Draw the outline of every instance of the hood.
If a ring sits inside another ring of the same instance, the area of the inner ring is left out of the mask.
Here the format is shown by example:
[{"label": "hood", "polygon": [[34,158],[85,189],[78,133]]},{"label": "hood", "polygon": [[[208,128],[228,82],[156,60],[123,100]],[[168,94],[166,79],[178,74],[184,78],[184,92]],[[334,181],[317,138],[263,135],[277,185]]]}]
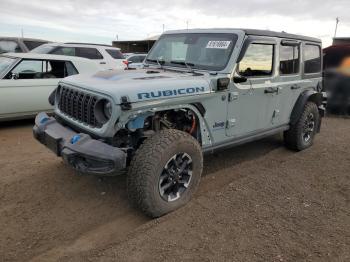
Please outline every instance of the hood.
[{"label": "hood", "polygon": [[160,69],[141,69],[139,70],[114,70],[102,71],[92,75],[77,75],[66,78],[61,82],[64,86],[65,83],[77,87],[108,95],[114,99],[116,104],[119,104],[121,97],[126,96],[131,103],[149,100],[163,99],[167,98],[185,96],[196,95],[210,92],[210,82],[207,75],[196,75],[192,73],[173,71],[164,71]]}]

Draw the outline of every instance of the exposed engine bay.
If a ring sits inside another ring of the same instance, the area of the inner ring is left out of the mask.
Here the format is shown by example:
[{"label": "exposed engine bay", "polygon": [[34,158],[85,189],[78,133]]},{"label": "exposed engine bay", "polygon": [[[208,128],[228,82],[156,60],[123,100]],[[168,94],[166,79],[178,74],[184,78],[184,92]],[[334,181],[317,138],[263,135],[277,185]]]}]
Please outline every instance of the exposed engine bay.
[{"label": "exposed engine bay", "polygon": [[198,120],[195,114],[192,110],[186,109],[178,109],[176,110],[169,110],[165,111],[157,112],[153,115],[146,117],[142,123],[142,127],[134,130],[129,128],[124,128],[118,131],[112,141],[112,145],[121,148],[128,148],[134,150],[139,147],[143,140],[162,130],[167,129],[175,129],[183,131],[188,133],[200,141],[200,132],[199,127]]}]

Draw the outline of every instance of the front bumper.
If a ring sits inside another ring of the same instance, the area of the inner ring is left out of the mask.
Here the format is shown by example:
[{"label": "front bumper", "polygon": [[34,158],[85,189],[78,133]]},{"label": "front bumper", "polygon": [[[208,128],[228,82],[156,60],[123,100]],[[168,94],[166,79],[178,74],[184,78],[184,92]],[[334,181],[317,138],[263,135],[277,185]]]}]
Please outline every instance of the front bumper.
[{"label": "front bumper", "polygon": [[33,130],[34,137],[41,143],[53,151],[57,156],[61,156],[67,164],[71,166],[78,171],[85,174],[106,175],[110,175],[125,171],[127,155],[123,150],[109,145],[101,141],[93,139],[87,134],[77,133],[59,123],[54,117],[50,117],[45,113],[41,113],[36,116],[35,123]]}]

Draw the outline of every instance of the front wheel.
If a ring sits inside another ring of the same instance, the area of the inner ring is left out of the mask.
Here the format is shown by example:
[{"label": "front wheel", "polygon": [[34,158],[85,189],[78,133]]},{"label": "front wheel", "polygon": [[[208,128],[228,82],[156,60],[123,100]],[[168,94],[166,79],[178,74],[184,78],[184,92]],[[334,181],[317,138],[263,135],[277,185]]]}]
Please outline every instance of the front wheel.
[{"label": "front wheel", "polygon": [[203,167],[203,159],[200,145],[193,137],[186,133],[178,130],[168,129],[170,130],[164,130],[145,140],[135,154],[131,162],[127,178],[128,195],[131,202],[149,216],[154,217],[158,217],[177,209],[187,203],[195,191],[199,183]]},{"label": "front wheel", "polygon": [[298,120],[295,124],[291,125],[290,129],[284,133],[284,140],[287,147],[291,149],[296,151],[300,151],[310,147],[313,143],[314,138],[317,132],[320,121],[320,116],[317,105],[312,102],[308,102],[305,106],[303,112]]}]

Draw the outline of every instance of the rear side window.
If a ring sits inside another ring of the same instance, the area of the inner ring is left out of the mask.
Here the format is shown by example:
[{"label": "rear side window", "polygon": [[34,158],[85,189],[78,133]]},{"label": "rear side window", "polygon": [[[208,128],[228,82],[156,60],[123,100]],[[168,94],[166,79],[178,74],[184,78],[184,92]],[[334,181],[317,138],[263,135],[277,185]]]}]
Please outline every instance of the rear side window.
[{"label": "rear side window", "polygon": [[55,48],[53,51],[49,52],[52,54],[61,55],[72,56],[76,56],[75,48],[73,47],[59,47]]},{"label": "rear side window", "polygon": [[33,50],[33,49],[42,45],[46,43],[45,42],[37,41],[30,41],[27,40],[23,41],[26,46],[28,49],[29,50]]},{"label": "rear side window", "polygon": [[248,48],[242,60],[239,64],[239,74],[243,76],[250,77],[255,77],[268,76],[272,75],[273,69],[274,45],[268,44],[251,44]]},{"label": "rear side window", "polygon": [[304,72],[307,74],[313,73],[317,73],[321,72],[321,49],[319,46],[315,45],[306,44],[303,49],[304,57]]},{"label": "rear side window", "polygon": [[0,40],[0,53],[14,52],[19,53],[17,52],[22,52],[22,51],[17,42],[13,41],[5,40]]},{"label": "rear side window", "polygon": [[117,59],[125,59],[124,55],[118,50],[116,49],[106,49],[106,51],[112,58]]},{"label": "rear side window", "polygon": [[299,46],[282,46],[281,44],[280,49],[280,73],[283,75],[293,74],[297,74],[299,71],[299,66],[300,62],[299,55]]},{"label": "rear side window", "polygon": [[76,56],[91,59],[103,59],[103,57],[99,51],[95,48],[89,48],[81,47],[77,47],[76,50]]}]

